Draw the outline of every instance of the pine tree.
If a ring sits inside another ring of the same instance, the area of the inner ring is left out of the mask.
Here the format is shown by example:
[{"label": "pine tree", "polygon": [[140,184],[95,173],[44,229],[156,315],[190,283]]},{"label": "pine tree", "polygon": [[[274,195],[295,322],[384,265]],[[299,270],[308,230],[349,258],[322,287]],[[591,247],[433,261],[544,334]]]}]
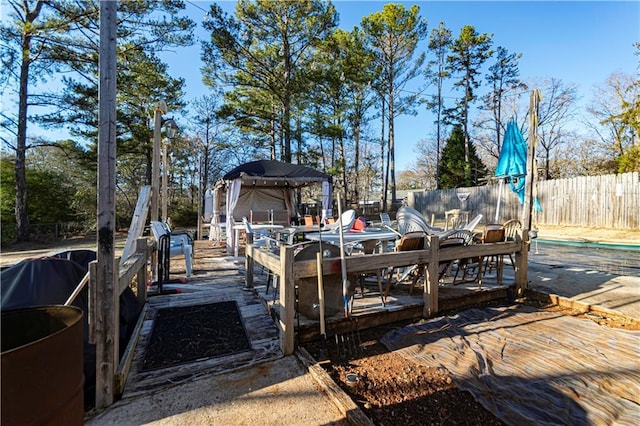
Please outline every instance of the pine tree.
[{"label": "pine tree", "polygon": [[469,143],[469,159],[471,167],[471,173],[468,178],[465,172],[465,139],[463,129],[461,125],[455,125],[451,134],[443,150],[440,165],[439,188],[443,189],[476,186],[481,184],[481,179],[487,176],[487,169],[477,154],[473,143]]},{"label": "pine tree", "polygon": [[[388,3],[384,5],[382,11],[374,13],[363,18],[361,24],[369,46],[373,53],[375,62],[380,71],[378,85],[383,104],[386,108],[388,128],[388,160],[387,170],[390,180],[388,184],[391,194],[391,202],[396,199],[395,168],[395,129],[394,124],[396,116],[413,113],[418,100],[418,93],[413,93],[402,95],[404,87],[419,74],[426,57],[424,53],[419,53],[418,45],[427,35],[427,22],[419,14],[420,8],[416,4],[407,9],[403,4]],[[386,185],[383,191],[383,202],[388,209]]]}]

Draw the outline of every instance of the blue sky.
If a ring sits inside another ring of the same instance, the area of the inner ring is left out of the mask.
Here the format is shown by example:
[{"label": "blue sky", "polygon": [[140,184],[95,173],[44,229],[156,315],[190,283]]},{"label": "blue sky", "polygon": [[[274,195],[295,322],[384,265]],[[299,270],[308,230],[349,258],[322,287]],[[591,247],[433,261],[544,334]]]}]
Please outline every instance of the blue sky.
[{"label": "blue sky", "polygon": [[[638,76],[639,57],[634,55],[633,43],[640,40],[640,1],[596,2],[558,1],[554,2],[532,1],[434,1],[400,2],[407,6],[418,4],[430,30],[438,26],[442,20],[456,38],[462,26],[473,25],[479,33],[493,33],[494,47],[503,46],[510,52],[523,53],[519,63],[520,75],[523,80],[553,78],[577,85],[583,104],[590,100],[593,86],[604,82],[611,73],[619,71]],[[396,121],[396,166],[398,170],[407,169],[415,158],[414,148],[418,142],[433,136],[433,117],[423,107],[416,116],[399,117]],[[160,53],[160,57],[167,62],[171,76],[185,78],[187,101],[209,93],[201,81],[200,41],[196,45],[173,52]],[[339,14],[339,27],[349,30],[360,23],[362,17],[381,10],[386,1],[333,1]],[[198,25],[196,32],[199,41],[209,36],[200,25],[212,1],[185,0],[186,12]],[[236,3],[232,1],[218,2],[224,10],[232,13]],[[42,133],[35,126],[30,128],[30,136],[37,136]],[[373,127],[371,133],[377,136],[380,132]],[[455,98],[457,92],[448,95]],[[416,80],[415,87],[422,83]]]},{"label": "blue sky", "polygon": [[[639,59],[634,53],[633,43],[640,40],[640,1],[603,2],[558,1],[554,2],[532,1],[420,1],[416,2],[401,2],[407,7],[418,3],[422,15],[428,22],[429,31],[443,21],[456,39],[462,26],[473,25],[478,33],[493,33],[493,47],[503,46],[510,52],[523,53],[519,63],[520,75],[523,80],[553,78],[576,84],[582,103],[589,102],[594,85],[603,83],[610,73],[620,71],[637,76]],[[396,123],[397,169],[408,169],[415,156],[414,147],[420,140],[428,138],[433,134],[433,117],[423,108],[415,117],[400,117]],[[186,56],[194,60],[185,61],[185,53],[164,56],[170,66],[170,72],[175,76],[179,75],[186,79],[188,99],[207,93],[207,89],[200,81],[199,45],[191,48],[194,53]],[[360,23],[362,17],[382,9],[385,1],[334,1],[339,17],[340,27],[348,31]],[[212,1],[186,1],[187,14],[199,24]],[[234,1],[217,2],[228,12],[233,12]],[[199,27],[197,34],[199,38],[206,38],[207,34]]]}]

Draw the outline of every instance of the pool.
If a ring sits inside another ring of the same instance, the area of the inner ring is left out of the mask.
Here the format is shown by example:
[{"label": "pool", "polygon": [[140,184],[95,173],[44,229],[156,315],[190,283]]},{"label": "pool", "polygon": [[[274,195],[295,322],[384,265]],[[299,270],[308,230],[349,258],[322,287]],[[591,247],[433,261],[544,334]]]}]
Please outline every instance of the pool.
[{"label": "pool", "polygon": [[[585,241],[571,241],[555,240],[537,239],[538,243],[558,245],[579,247],[588,248],[596,248],[618,250],[625,250],[640,251],[640,244],[634,244],[612,243],[605,242]],[[537,240],[533,240],[532,243],[533,243]]]},{"label": "pool", "polygon": [[537,239],[532,241],[528,260],[532,262],[550,265],[554,267],[576,267],[619,275],[634,276],[640,276],[640,245],[615,244],[575,241],[561,241]]}]

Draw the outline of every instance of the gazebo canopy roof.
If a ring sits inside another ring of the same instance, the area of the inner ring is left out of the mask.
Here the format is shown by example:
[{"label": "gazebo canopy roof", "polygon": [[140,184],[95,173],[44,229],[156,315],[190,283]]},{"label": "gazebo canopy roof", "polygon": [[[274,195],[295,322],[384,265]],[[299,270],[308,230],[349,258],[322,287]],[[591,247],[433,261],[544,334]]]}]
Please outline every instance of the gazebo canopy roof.
[{"label": "gazebo canopy roof", "polygon": [[256,160],[258,161],[249,162],[238,166],[223,176],[223,180],[227,181],[241,178],[244,186],[265,186],[270,187],[274,186],[297,187],[305,186],[313,183],[325,181],[330,181],[331,177],[327,174],[306,166],[288,163],[272,160]]}]

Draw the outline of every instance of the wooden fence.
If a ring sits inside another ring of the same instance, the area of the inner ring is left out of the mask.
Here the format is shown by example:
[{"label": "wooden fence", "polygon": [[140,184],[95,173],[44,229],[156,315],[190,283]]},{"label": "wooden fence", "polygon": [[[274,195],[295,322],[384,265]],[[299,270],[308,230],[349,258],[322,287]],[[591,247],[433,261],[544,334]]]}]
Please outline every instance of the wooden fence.
[{"label": "wooden fence", "polygon": [[[533,224],[548,225],[560,225],[619,229],[640,229],[640,183],[639,172],[616,175],[588,176],[537,182],[534,190],[543,211],[534,212]],[[421,192],[410,192],[407,197],[407,204],[424,214],[429,221],[434,214],[437,221],[444,221],[446,211],[453,209],[469,210],[471,218],[479,213],[484,215],[483,223],[494,223],[498,204],[500,184],[485,186]],[[509,219],[522,217],[522,206],[516,194],[505,183],[501,196],[498,222],[504,222]],[[469,194],[466,201],[460,201],[458,194]]]}]

